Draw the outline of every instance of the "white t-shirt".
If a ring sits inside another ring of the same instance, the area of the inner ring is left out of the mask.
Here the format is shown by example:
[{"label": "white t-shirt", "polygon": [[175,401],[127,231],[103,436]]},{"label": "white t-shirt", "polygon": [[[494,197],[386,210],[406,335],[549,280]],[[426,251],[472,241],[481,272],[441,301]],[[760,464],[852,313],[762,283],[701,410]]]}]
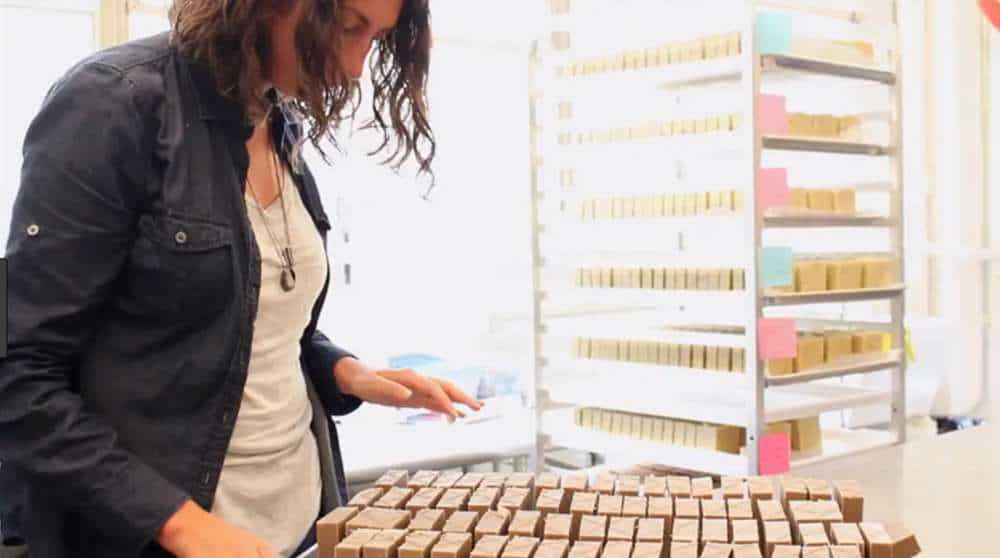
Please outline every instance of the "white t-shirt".
[{"label": "white t-shirt", "polygon": [[[281,286],[281,261],[273,241],[264,225],[257,203],[248,187],[245,194],[247,210],[261,255],[261,281],[258,310],[255,319],[247,383],[211,512],[271,543],[279,554],[287,556],[297,548],[319,516],[322,482],[316,438],[310,427],[313,413],[300,363],[300,339],[311,318],[311,311],[326,279],[327,261],[321,238],[290,175],[286,172],[284,190],[296,279],[295,288],[286,293]],[[285,230],[280,197],[263,209],[271,231],[280,243],[285,243]]]}]

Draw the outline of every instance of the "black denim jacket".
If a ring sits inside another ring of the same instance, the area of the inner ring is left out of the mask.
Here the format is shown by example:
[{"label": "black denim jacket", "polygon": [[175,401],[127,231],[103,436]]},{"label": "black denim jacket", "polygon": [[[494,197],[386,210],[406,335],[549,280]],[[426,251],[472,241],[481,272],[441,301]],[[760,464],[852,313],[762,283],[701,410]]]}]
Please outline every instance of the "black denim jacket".
[{"label": "black denim jacket", "polygon": [[[9,356],[0,363],[0,516],[7,538],[25,538],[35,558],[164,556],[153,540],[157,530],[187,497],[210,508],[239,406],[246,377],[260,284],[260,255],[245,211],[244,192],[248,160],[245,143],[252,131],[238,105],[219,95],[208,69],[178,54],[164,34],[97,53],[71,69],[49,92],[25,139],[22,177],[13,212],[9,243]],[[348,355],[315,328],[330,283],[327,279],[301,342],[301,362],[314,404],[324,407],[322,447],[332,453],[338,498],[347,492],[332,416],[350,413],[362,402],[339,391],[333,373],[335,362]],[[306,170],[294,176],[302,198],[324,240],[330,225],[311,174]],[[282,130],[283,115],[276,113],[275,130]]]}]

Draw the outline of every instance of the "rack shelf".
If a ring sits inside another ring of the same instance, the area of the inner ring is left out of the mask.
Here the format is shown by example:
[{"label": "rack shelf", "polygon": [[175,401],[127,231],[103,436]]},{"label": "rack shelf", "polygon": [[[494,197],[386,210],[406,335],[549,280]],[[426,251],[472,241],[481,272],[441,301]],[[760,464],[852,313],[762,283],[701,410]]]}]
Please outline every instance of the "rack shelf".
[{"label": "rack shelf", "polygon": [[890,227],[895,226],[895,221],[887,217],[875,215],[855,215],[812,213],[808,212],[788,212],[776,213],[772,212],[764,216],[763,223],[765,227],[774,228],[821,228],[844,227]]},{"label": "rack shelf", "polygon": [[765,383],[767,387],[790,385],[804,383],[823,379],[836,378],[882,371],[898,367],[902,364],[902,354],[898,349],[869,358],[863,358],[846,362],[816,368],[807,372],[794,374],[786,376],[767,376]]},{"label": "rack shelf", "polygon": [[906,288],[903,284],[897,284],[886,288],[861,289],[853,290],[797,293],[779,293],[771,291],[766,291],[763,297],[764,305],[769,306],[783,306],[809,304],[836,303],[861,302],[865,301],[888,300],[901,296]]},{"label": "rack shelf", "polygon": [[767,149],[791,151],[801,151],[819,153],[854,155],[881,156],[889,155],[893,152],[889,147],[876,144],[834,139],[784,136],[763,136],[762,141],[763,147]]}]

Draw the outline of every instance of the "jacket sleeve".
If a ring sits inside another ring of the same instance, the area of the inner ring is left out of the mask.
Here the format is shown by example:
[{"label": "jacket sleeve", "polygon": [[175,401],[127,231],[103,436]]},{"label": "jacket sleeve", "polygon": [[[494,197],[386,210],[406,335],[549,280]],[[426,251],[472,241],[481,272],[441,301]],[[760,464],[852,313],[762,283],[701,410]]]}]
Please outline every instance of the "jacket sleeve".
[{"label": "jacket sleeve", "polygon": [[331,342],[327,336],[317,329],[305,342],[303,347],[307,371],[315,387],[324,406],[331,415],[340,416],[348,414],[360,407],[362,400],[354,396],[346,394],[338,387],[334,372],[334,368],[337,362],[343,358],[354,356]]},{"label": "jacket sleeve", "polygon": [[134,85],[115,68],[93,62],[74,68],[50,90],[26,135],[20,186],[13,209],[8,247],[8,357],[0,361],[0,460],[17,466],[29,483],[63,495],[64,504],[92,522],[95,529],[139,551],[151,541],[160,527],[189,496],[122,446],[113,427],[87,407],[74,388],[77,363],[97,325],[128,254],[149,160],[149,146],[144,147],[141,117],[134,102]]}]

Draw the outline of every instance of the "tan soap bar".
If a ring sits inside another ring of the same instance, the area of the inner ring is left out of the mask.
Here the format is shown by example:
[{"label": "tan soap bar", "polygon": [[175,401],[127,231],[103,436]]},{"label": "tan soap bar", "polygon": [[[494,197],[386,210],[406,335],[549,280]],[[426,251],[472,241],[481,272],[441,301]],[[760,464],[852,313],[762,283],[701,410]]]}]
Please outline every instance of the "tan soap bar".
[{"label": "tan soap bar", "polygon": [[[641,478],[637,475],[622,475],[617,477],[615,485],[615,493],[625,496],[639,496],[641,485]],[[640,360],[644,362],[649,362],[648,357]]]},{"label": "tan soap bar", "polygon": [[631,558],[664,558],[664,544],[661,542],[638,542],[634,544]]},{"label": "tan soap bar", "polygon": [[829,558],[830,556],[829,546],[808,546],[802,548],[802,558]]},{"label": "tan soap bar", "polygon": [[674,519],[671,540],[675,541],[696,542],[700,540],[700,520],[693,518],[685,518],[677,517]]},{"label": "tan soap bar", "polygon": [[825,529],[822,523],[799,523],[797,526],[799,541],[803,546],[828,546],[830,542]]},{"label": "tan soap bar", "polygon": [[776,547],[780,545],[791,545],[793,542],[790,524],[786,521],[762,521],[763,531],[764,545],[767,555],[770,556],[774,553]]},{"label": "tan soap bar", "polygon": [[697,519],[701,517],[701,499],[685,498],[677,497],[674,502],[674,516],[677,518],[692,518]]},{"label": "tan soap bar", "polygon": [[531,510],[518,510],[513,516],[510,522],[508,529],[509,534],[516,536],[527,537],[538,537],[541,533],[541,526],[542,518],[540,512]]},{"label": "tan soap bar", "polygon": [[388,509],[373,507],[369,507],[361,511],[346,523],[346,533],[349,535],[358,529],[402,529],[408,526],[410,519],[410,513],[405,510]]},{"label": "tan soap bar", "polygon": [[380,532],[376,529],[357,529],[352,532],[335,547],[334,558],[362,558],[363,554],[363,547]]},{"label": "tan soap bar", "polygon": [[447,514],[446,510],[436,509],[423,509],[417,511],[410,523],[408,528],[412,531],[424,530],[429,531],[441,531],[447,519]]},{"label": "tan soap bar", "polygon": [[442,488],[428,487],[419,489],[405,504],[405,509],[415,512],[421,509],[429,508],[433,508],[443,495],[446,489]]},{"label": "tan soap bar", "polygon": [[[543,490],[552,490],[561,489],[561,477],[559,474],[550,472],[544,472],[538,474],[535,479],[534,490],[533,498],[537,502]],[[570,494],[566,491],[567,503],[567,508]]]},{"label": "tan soap bar", "polygon": [[859,548],[855,546],[831,546],[829,550],[831,558],[863,558],[863,554]]},{"label": "tan soap bar", "polygon": [[432,549],[431,554],[431,558],[469,558],[471,552],[473,541],[472,535],[468,533],[443,533],[438,541]]},{"label": "tan soap bar", "polygon": [[708,499],[712,498],[713,492],[713,481],[711,477],[699,477],[691,479],[692,495],[693,498]]},{"label": "tan soap bar", "polygon": [[882,351],[883,332],[868,331],[868,332],[857,332],[852,334],[852,348],[854,353],[858,354],[880,352]]},{"label": "tan soap bar", "polygon": [[647,475],[643,481],[643,494],[648,497],[653,496],[665,496],[667,493],[667,480],[665,476]]},{"label": "tan soap bar", "polygon": [[501,488],[497,487],[484,487],[478,489],[471,494],[467,506],[469,510],[478,511],[484,511],[496,509],[501,497]]},{"label": "tan soap bar", "polygon": [[780,545],[775,547],[769,558],[801,558],[802,549],[798,546],[784,545]]},{"label": "tan soap bar", "polygon": [[819,417],[808,417],[793,421],[792,426],[792,450],[810,450],[817,449],[822,447],[822,435],[819,422]]},{"label": "tan soap bar", "polygon": [[731,520],[746,520],[755,519],[753,508],[753,504],[751,500],[743,498],[727,500],[727,517]]},{"label": "tan soap bar", "polygon": [[699,543],[695,541],[673,541],[670,546],[670,558],[698,558]]},{"label": "tan soap bar", "polygon": [[[675,498],[690,498],[692,493],[691,478],[686,476],[668,476],[667,479],[669,493]],[[682,347],[689,347],[687,344]]]},{"label": "tan soap bar", "polygon": [[476,540],[474,548],[472,549],[470,558],[499,558],[510,537],[506,535],[485,535]]},{"label": "tan soap bar", "polygon": [[429,470],[419,470],[410,478],[407,484],[408,488],[418,489],[432,486],[432,485],[439,475],[439,471]]},{"label": "tan soap bar", "polygon": [[571,501],[577,492],[584,492],[587,490],[589,477],[584,473],[577,473],[573,474],[567,475],[563,478],[562,488],[571,494]]},{"label": "tan soap bar", "polygon": [[826,189],[812,189],[807,191],[807,205],[810,210],[819,211],[828,213],[834,211],[834,195],[832,190]]},{"label": "tan soap bar", "polygon": [[798,338],[797,355],[794,360],[796,372],[805,372],[823,365],[825,358],[825,341],[824,337],[816,335],[803,335]]},{"label": "tan soap bar", "polygon": [[758,519],[763,522],[784,521],[788,519],[782,504],[775,500],[761,500],[756,503]]},{"label": "tan soap bar", "polygon": [[699,558],[730,558],[732,554],[732,546],[725,542],[711,541],[702,543],[702,551]]},{"label": "tan soap bar", "polygon": [[661,542],[665,540],[666,528],[665,519],[661,518],[643,518],[638,520],[637,524],[635,540],[642,542]]},{"label": "tan soap bar", "polygon": [[393,469],[387,471],[375,481],[374,486],[383,488],[398,487],[404,487],[407,485],[409,478],[408,471],[404,470]]},{"label": "tan soap bar", "polygon": [[655,519],[664,519],[664,534],[668,537],[672,529],[673,517],[673,502],[671,498],[667,497],[652,497],[648,499],[648,504],[647,517]]},{"label": "tan soap bar", "polygon": [[842,512],[845,522],[852,523],[859,523],[863,521],[864,497],[860,483],[852,480],[833,481],[838,504]]},{"label": "tan soap bar", "polygon": [[825,261],[817,260],[803,260],[794,262],[794,280],[796,292],[822,292],[827,290],[827,266]]},{"label": "tan soap bar", "polygon": [[863,265],[863,288],[883,288],[891,286],[894,281],[894,276],[891,259],[885,258],[866,258],[861,260]]},{"label": "tan soap bar", "polygon": [[398,550],[403,543],[407,535],[407,530],[382,530],[363,546],[363,558],[397,558],[398,554]]},{"label": "tan soap bar", "polygon": [[536,502],[536,509],[544,514],[551,513],[567,513],[569,510],[569,500],[565,491],[561,489],[545,489],[540,493]]},{"label": "tan soap bar", "polygon": [[411,531],[407,536],[404,542],[400,547],[398,551],[398,558],[430,558],[431,550],[440,538],[440,533],[436,531],[424,530],[419,531]]},{"label": "tan soap bar", "polygon": [[730,526],[732,535],[731,542],[735,544],[759,544],[759,534],[757,520],[732,520]]},{"label": "tan soap bar", "polygon": [[353,507],[338,507],[327,514],[317,521],[316,525],[317,543],[319,548],[320,558],[333,558],[336,546],[343,540],[346,535],[346,528],[347,522],[359,513],[359,508]]},{"label": "tan soap bar", "polygon": [[834,500],[832,488],[828,482],[821,479],[807,479],[806,483],[809,494],[809,499],[815,501],[821,500],[830,501]]},{"label": "tan soap bar", "polygon": [[531,488],[507,487],[498,504],[498,508],[502,508],[512,511],[528,509],[530,505]]},{"label": "tan soap bar", "polygon": [[622,510],[624,501],[624,497],[620,495],[607,494],[603,493],[599,495],[597,513],[599,515],[618,516],[622,515]]},{"label": "tan soap bar", "polygon": [[598,506],[598,494],[591,492],[584,492],[580,491],[575,493],[572,498],[570,508],[570,512],[576,515],[589,515],[596,514]]},{"label": "tan soap bar", "polygon": [[733,544],[733,558],[763,558],[759,546],[755,544]]},{"label": "tan soap bar", "polygon": [[865,540],[857,524],[853,523],[834,523],[830,525],[830,537],[832,542],[837,545],[846,546],[855,546],[863,555],[865,547]]},{"label": "tan soap bar", "polygon": [[633,543],[625,541],[608,541],[604,546],[601,556],[601,558],[630,558]]},{"label": "tan soap bar", "polygon": [[750,499],[754,501],[763,500],[774,500],[774,487],[771,480],[766,477],[751,477],[747,482]]},{"label": "tan soap bar", "polygon": [[596,492],[602,494],[613,494],[617,479],[616,475],[609,473],[599,473],[594,480],[594,483],[592,489]]},{"label": "tan soap bar", "polygon": [[914,534],[901,525],[895,524],[866,523],[860,523],[860,528],[865,539],[868,550],[868,558],[911,558],[918,555],[922,550]]},{"label": "tan soap bar", "polygon": [[541,541],[535,551],[534,558],[566,558],[570,547],[570,542],[568,538],[566,539],[548,539]]},{"label": "tan soap bar", "polygon": [[439,474],[431,486],[437,488],[441,488],[445,489],[452,488],[458,483],[463,476],[462,471],[446,471]]},{"label": "tan soap bar", "polygon": [[701,533],[700,538],[703,543],[711,542],[726,543],[730,542],[729,531],[729,525],[726,519],[701,519]]},{"label": "tan soap bar", "polygon": [[725,500],[704,499],[701,503],[701,509],[702,517],[710,519],[728,519],[728,512],[726,502]]},{"label": "tan soap bar", "polygon": [[491,535],[506,535],[511,518],[509,513],[505,510],[490,510],[482,513],[474,529],[474,534],[477,541],[484,536]]},{"label": "tan soap bar", "polygon": [[647,513],[647,498],[639,496],[625,496],[623,499],[622,515],[625,516],[639,518],[646,517]]},{"label": "tan soap bar", "polygon": [[442,530],[445,532],[466,533],[473,533],[475,525],[479,518],[479,512],[471,511],[453,511],[449,516]]},{"label": "tan soap bar", "polygon": [[462,510],[466,510],[469,501],[471,497],[471,490],[462,488],[455,488],[446,490],[439,500],[436,507],[439,509],[443,509],[451,511]]},{"label": "tan soap bar", "polygon": [[838,360],[853,353],[853,345],[851,333],[846,332],[826,332],[824,336],[825,340],[825,360],[829,363],[834,363]]},{"label": "tan soap bar", "polygon": [[386,489],[382,487],[372,487],[359,492],[348,502],[348,507],[355,507],[361,509],[371,506],[385,493]]},{"label": "tan soap bar", "polygon": [[513,536],[508,541],[501,558],[533,558],[534,553],[538,545],[541,541],[535,537]]},{"label": "tan soap bar", "polygon": [[770,359],[766,361],[767,371],[770,376],[780,377],[794,374],[795,370],[795,358],[781,358],[779,359]]},{"label": "tan soap bar", "polygon": [[572,545],[567,558],[599,558],[599,556],[603,546],[603,542],[593,541],[577,541]]},{"label": "tan soap bar", "polygon": [[488,473],[485,473],[479,486],[494,487],[502,487],[506,485],[508,474],[501,472],[492,472]]},{"label": "tan soap bar", "polygon": [[608,516],[588,515],[580,516],[578,534],[579,540],[603,542],[607,537]]},{"label": "tan soap bar", "polygon": [[634,541],[637,519],[633,517],[610,517],[609,521],[607,537],[608,540],[630,541]]},{"label": "tan soap bar", "polygon": [[531,489],[534,488],[535,482],[535,476],[533,473],[525,472],[516,472],[509,475],[505,481],[505,486]]}]

